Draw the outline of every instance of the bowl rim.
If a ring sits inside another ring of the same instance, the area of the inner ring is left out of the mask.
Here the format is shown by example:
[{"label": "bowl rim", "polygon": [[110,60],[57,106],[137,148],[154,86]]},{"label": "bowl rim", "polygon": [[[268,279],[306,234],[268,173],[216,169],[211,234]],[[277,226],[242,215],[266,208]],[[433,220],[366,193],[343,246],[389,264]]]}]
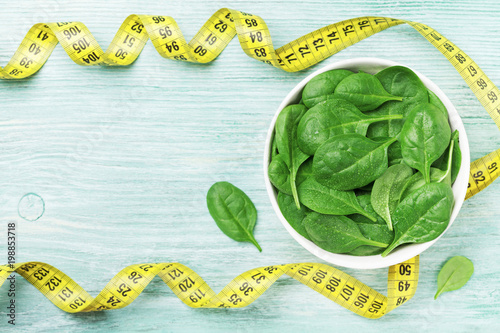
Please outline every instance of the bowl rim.
[{"label": "bowl rim", "polygon": [[[422,74],[408,66],[390,60],[371,57],[361,57],[335,62],[315,71],[305,78],[290,91],[279,106],[272,120],[266,137],[264,153],[264,176],[267,192],[273,208],[280,221],[293,238],[308,251],[319,258],[333,264],[345,267],[363,269],[371,269],[387,267],[407,260],[421,253],[430,247],[443,236],[453,223],[459,212],[465,199],[468,184],[470,168],[470,155],[468,139],[462,120],[452,103],[436,84]],[[440,236],[433,240],[425,243],[404,245],[396,249],[384,258],[380,255],[368,256],[356,256],[331,253],[322,249],[296,232],[287,221],[281,212],[277,203],[277,191],[270,182],[267,169],[271,159],[271,148],[276,120],[282,109],[294,102],[298,103],[300,94],[305,85],[314,77],[323,72],[335,69],[349,69],[355,71],[363,70],[365,72],[372,74],[390,66],[402,66],[411,69],[421,80],[427,88],[435,93],[443,103],[447,109],[452,130],[458,129],[460,134],[460,147],[462,155],[461,168],[455,182],[452,187],[455,199],[455,203],[449,223],[446,229]]]}]

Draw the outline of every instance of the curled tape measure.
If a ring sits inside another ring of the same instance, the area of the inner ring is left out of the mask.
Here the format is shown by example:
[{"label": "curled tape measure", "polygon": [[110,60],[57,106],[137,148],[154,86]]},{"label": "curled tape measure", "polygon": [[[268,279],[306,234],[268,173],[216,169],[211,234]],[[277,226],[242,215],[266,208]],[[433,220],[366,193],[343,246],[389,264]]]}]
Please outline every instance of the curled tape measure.
[{"label": "curled tape measure", "polygon": [[[408,24],[420,33],[445,56],[460,74],[500,129],[500,92],[475,62],[454,44],[429,26],[420,23],[384,17],[361,17],[343,21],[327,26],[303,36],[275,50],[272,44],[270,33],[264,20],[258,16],[229,9],[219,9],[203,26],[193,39],[187,43],[173,18],[165,16],[131,15],[124,21],[107,50],[103,51],[85,25],[80,22],[63,22],[33,25],[16,52],[5,68],[0,69],[0,77],[4,79],[21,79],[31,76],[41,68],[59,42],[73,61],[80,65],[126,66],[134,63],[149,38],[161,56],[174,60],[204,63],[214,61],[236,34],[245,53],[252,58],[289,72],[300,71],[317,63],[369,36],[396,25]],[[202,278],[189,268],[179,263],[170,263],[131,265],[120,272],[112,279],[95,299],[67,275],[54,267],[44,263],[34,262],[0,266],[0,286],[13,271],[20,274],[62,310],[72,313],[123,308],[131,303],[156,275],[160,276],[179,298],[190,307],[201,308],[224,308],[243,307],[252,303],[283,274],[288,275],[346,308],[362,316],[374,319],[382,316],[412,298],[416,291],[418,279],[419,256],[389,268],[387,297],[370,288],[354,278],[330,266],[317,263],[299,263],[253,269],[238,276],[217,295]],[[471,163],[467,200],[491,184],[500,174],[500,149]]]}]

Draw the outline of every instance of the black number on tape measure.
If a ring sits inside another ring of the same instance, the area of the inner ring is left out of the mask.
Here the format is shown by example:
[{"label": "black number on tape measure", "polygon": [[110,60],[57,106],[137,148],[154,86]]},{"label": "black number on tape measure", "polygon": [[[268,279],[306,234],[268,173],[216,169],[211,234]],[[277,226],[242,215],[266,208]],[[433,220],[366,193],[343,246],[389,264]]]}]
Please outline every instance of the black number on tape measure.
[{"label": "black number on tape measure", "polygon": [[374,313],[378,313],[378,309],[379,310],[382,308],[383,304],[384,303],[374,300],[370,306],[370,308],[368,310],[369,312]]},{"label": "black number on tape measure", "polygon": [[411,285],[410,284],[408,281],[399,281],[398,286],[398,290],[401,291],[399,292],[408,291]]},{"label": "black number on tape measure", "polygon": [[34,53],[36,55],[41,52],[41,49],[39,45],[38,47],[36,43],[32,43],[29,48],[29,52]]},{"label": "black number on tape measure", "polygon": [[168,274],[171,278],[173,281],[177,278],[181,277],[183,273],[184,272],[177,268],[175,269],[168,273]]},{"label": "black number on tape measure", "polygon": [[162,37],[162,39],[166,39],[167,38],[173,34],[172,31],[169,26],[165,26],[164,28],[160,28],[159,31],[159,33]]},{"label": "black number on tape measure", "polygon": [[69,306],[71,309],[75,310],[82,306],[86,303],[86,300],[82,299],[82,297],[79,297],[73,301]]},{"label": "black number on tape measure", "polygon": [[225,32],[227,28],[227,24],[225,23],[221,20],[219,20],[219,22],[214,25],[215,29],[218,29],[221,33]]},{"label": "black number on tape measure", "polygon": [[307,276],[313,267],[312,265],[304,265],[300,267],[302,268],[298,270],[298,273],[303,276]]},{"label": "black number on tape measure", "polygon": [[254,281],[258,284],[259,284],[267,278],[259,272],[251,276]]},{"label": "black number on tape measure", "polygon": [[197,303],[200,299],[201,301],[205,295],[200,289],[198,289],[189,297],[190,299],[193,303]]},{"label": "black number on tape measure", "polygon": [[76,36],[82,32],[78,26],[75,26],[68,29],[64,30],[63,29],[63,33],[69,41],[72,37]]},{"label": "black number on tape measure", "polygon": [[20,267],[20,268],[26,272],[29,272],[31,269],[36,267],[37,265],[35,264],[30,263],[26,264]]},{"label": "black number on tape measure", "polygon": [[118,300],[120,299],[113,297],[115,296],[110,296],[110,297],[107,301],[108,304],[111,304],[111,306],[116,307],[120,302],[121,304],[121,300]]},{"label": "black number on tape measure", "polygon": [[237,296],[238,295],[234,293],[234,294],[231,295],[228,300],[230,302],[234,305],[236,305],[240,302],[242,302],[242,299],[241,298]]},{"label": "black number on tape measure", "polygon": [[48,34],[46,32],[42,31],[40,31],[37,37],[38,38],[42,40],[43,41],[49,38]]},{"label": "black number on tape measure", "polygon": [[189,277],[190,278],[188,278],[184,280],[179,284],[179,288],[182,292],[186,292],[187,290],[191,288],[195,285],[195,281],[191,280],[193,279]]},{"label": "black number on tape measure", "polygon": [[143,278],[142,275],[137,272],[133,271],[133,273],[132,271],[128,277],[129,281],[130,280],[135,284],[136,284],[140,281],[139,280]]},{"label": "black number on tape measure", "polygon": [[322,270],[318,270],[315,274],[315,276],[311,279],[318,284],[322,283],[324,278],[326,278],[327,272]]},{"label": "black number on tape measure", "polygon": [[399,274],[403,276],[404,275],[411,275],[411,265],[407,264],[408,265],[402,264],[399,268]]},{"label": "black number on tape measure", "polygon": [[16,76],[23,73],[24,72],[17,69],[14,69],[8,74]]},{"label": "black number on tape measure", "polygon": [[342,28],[343,31],[345,36],[348,36],[349,33],[355,32],[354,30],[354,26],[352,25],[348,25]]},{"label": "black number on tape measure", "polygon": [[157,17],[152,17],[152,21],[153,19],[154,23],[159,24],[160,22],[164,22],[165,20],[165,18],[161,16],[155,16]]},{"label": "black number on tape measure", "polygon": [[286,56],[285,57],[288,61],[290,65],[292,61],[296,61],[299,59],[295,58],[294,59],[294,55],[296,54],[292,53]]},{"label": "black number on tape measure", "polygon": [[211,33],[210,34],[205,40],[207,42],[211,45],[212,45],[217,41],[217,37]]},{"label": "black number on tape measure", "polygon": [[200,56],[204,56],[207,52],[207,49],[205,49],[200,45],[195,48],[194,52],[200,55]]},{"label": "black number on tape measure", "polygon": [[446,44],[443,44],[443,47],[449,52],[450,52],[454,51],[454,47],[448,43],[444,43]]},{"label": "black number on tape measure", "polygon": [[306,54],[310,54],[312,52],[309,50],[309,46],[307,44],[303,45],[305,46],[299,47],[298,51],[300,52],[302,57],[304,58]]},{"label": "black number on tape measure", "polygon": [[325,288],[331,292],[335,292],[337,286],[338,288],[339,284],[340,286],[341,280],[340,278],[332,277],[329,281]]},{"label": "black number on tape measure", "polygon": [[62,27],[69,24],[70,23],[72,22],[57,22],[57,26],[60,27]]},{"label": "black number on tape measure", "polygon": [[259,49],[255,49],[254,52],[255,53],[257,57],[265,57],[267,56],[266,49],[264,48],[257,48]]},{"label": "black number on tape measure", "polygon": [[174,56],[175,61],[176,60],[186,61],[188,60],[184,55],[180,55],[178,56]]},{"label": "black number on tape measure", "polygon": [[354,305],[360,308],[363,308],[366,303],[367,303],[369,299],[369,295],[368,295],[361,293],[360,293],[358,297],[355,299],[357,299],[354,303]]},{"label": "black number on tape measure", "polygon": [[116,57],[120,59],[124,60],[125,58],[128,54],[127,52],[122,49],[118,49],[115,54],[115,58]]},{"label": "black number on tape measure", "polygon": [[234,22],[234,20],[231,15],[231,13],[227,13],[229,14],[226,14],[225,18],[229,19],[231,21],[229,22]]},{"label": "black number on tape measure", "polygon": [[95,62],[101,58],[94,52],[93,52],[90,54],[87,55],[87,57],[82,57],[82,60],[86,62],[86,63]]},{"label": "black number on tape measure", "polygon": [[140,34],[142,33],[144,26],[144,25],[139,22],[134,22],[134,23],[131,28],[131,30],[138,32]]},{"label": "black number on tape measure", "polygon": [[171,53],[174,51],[178,51],[179,50],[179,46],[178,46],[176,41],[174,41],[170,44],[166,43],[165,46],[167,50],[168,50],[170,54]]},{"label": "black number on tape measure", "polygon": [[488,166],[488,169],[490,172],[494,172],[498,170],[497,164],[498,163],[494,162]]},{"label": "black number on tape measure", "polygon": [[467,69],[468,69],[470,76],[473,77],[477,74],[477,71],[474,66],[470,65]]},{"label": "black number on tape measure", "polygon": [[117,290],[118,293],[125,297],[127,297],[129,292],[133,290],[124,283],[122,283]]},{"label": "black number on tape measure", "polygon": [[466,59],[462,54],[458,53],[459,54],[455,55],[455,57],[460,64],[464,64],[462,63],[466,62]]},{"label": "black number on tape measure", "polygon": [[123,44],[127,44],[128,47],[133,47],[133,45],[136,39],[127,34],[127,35],[124,40],[123,43]]},{"label": "black number on tape measure", "polygon": [[44,268],[42,268],[38,270],[32,275],[38,280],[43,280],[43,278],[47,276],[50,272],[50,271]]},{"label": "black number on tape measure", "polygon": [[261,32],[259,31],[254,34],[255,33],[250,32],[250,36],[252,43],[255,43],[255,41],[261,42],[263,41],[263,37]]},{"label": "black number on tape measure", "polygon": [[245,24],[246,22],[247,27],[257,27],[258,25],[258,23],[256,19],[245,19]]},{"label": "black number on tape measure", "polygon": [[399,297],[397,300],[397,301],[396,305],[398,306],[403,304],[404,303],[408,300],[406,296],[402,296],[404,297]]},{"label": "black number on tape measure", "polygon": [[278,270],[279,269],[273,266],[267,266],[269,267],[265,267],[264,270],[265,271],[269,273],[267,274],[271,274],[270,275],[274,273],[274,272]]},{"label": "black number on tape measure", "polygon": [[473,176],[474,179],[476,184],[480,184],[478,183],[485,181],[485,176],[484,176],[482,171],[477,171],[479,172],[474,173]]},{"label": "black number on tape measure", "polygon": [[87,40],[86,37],[84,37],[77,42],[72,45],[73,49],[77,52],[75,53],[80,53],[88,47],[90,46],[90,44]]},{"label": "black number on tape measure", "polygon": [[480,78],[482,79],[477,80],[477,85],[483,90],[487,87],[487,83],[483,80],[485,79]]},{"label": "black number on tape measure", "polygon": [[436,32],[432,32],[430,35],[437,41],[441,40],[441,38]]},{"label": "black number on tape measure", "polygon": [[62,281],[58,278],[55,276],[48,280],[48,282],[44,285],[48,287],[50,291],[54,291],[57,286],[59,286]]},{"label": "black number on tape measure", "polygon": [[342,290],[340,294],[344,299],[346,301],[348,301],[353,294],[353,293],[355,290],[354,286],[350,286],[346,283],[344,288]]},{"label": "black number on tape measure", "polygon": [[370,26],[369,22],[368,20],[365,20],[358,22],[358,24],[361,31],[362,29]]},{"label": "black number on tape measure", "polygon": [[143,264],[139,266],[139,268],[146,272],[151,268],[153,268],[153,266],[149,264]]},{"label": "black number on tape measure", "polygon": [[240,291],[244,292],[244,295],[247,296],[249,295],[249,293],[254,291],[254,289],[250,286],[249,285],[247,282],[245,282],[239,287]]},{"label": "black number on tape measure", "polygon": [[376,25],[383,23],[386,23],[386,20],[384,19],[378,18],[377,17],[374,21]]},{"label": "black number on tape measure", "polygon": [[33,61],[26,57],[23,57],[20,62],[20,65],[26,68],[30,68],[29,67],[33,62]]},{"label": "black number on tape measure", "polygon": [[318,51],[320,47],[325,47],[324,42],[325,41],[321,38],[319,38],[313,41],[313,45],[315,46],[316,51]]},{"label": "black number on tape measure", "polygon": [[70,298],[73,293],[73,291],[68,287],[66,287],[62,289],[59,294],[58,297],[64,302],[68,299]]},{"label": "black number on tape measure", "polygon": [[493,104],[494,103],[495,103],[496,100],[498,100],[498,96],[494,93],[496,92],[490,91],[487,95],[489,100],[491,100]]},{"label": "black number on tape measure", "polygon": [[332,31],[331,33],[326,36],[331,38],[329,40],[329,41],[331,45],[334,40],[338,40],[341,38],[337,36],[338,32],[339,31]]}]

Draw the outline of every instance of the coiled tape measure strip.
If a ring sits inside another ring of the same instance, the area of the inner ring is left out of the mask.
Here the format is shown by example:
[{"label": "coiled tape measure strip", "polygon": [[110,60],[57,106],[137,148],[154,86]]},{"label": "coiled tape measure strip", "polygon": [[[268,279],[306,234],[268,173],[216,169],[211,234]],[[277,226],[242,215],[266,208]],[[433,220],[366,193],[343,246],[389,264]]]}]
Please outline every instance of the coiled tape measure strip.
[{"label": "coiled tape measure strip", "polygon": [[[259,16],[228,9],[219,9],[204,25],[192,40],[187,43],[173,18],[164,16],[130,15],[122,25],[105,53],[82,22],[63,22],[33,25],[16,52],[5,68],[0,70],[0,77],[4,79],[21,79],[31,76],[41,68],[59,41],[73,62],[87,66],[95,65],[124,66],[134,63],[149,38],[161,56],[174,60],[204,63],[214,61],[236,34],[245,53],[255,59],[290,72],[300,71],[317,63],[361,40],[390,27],[406,23],[418,31],[444,55],[461,75],[500,129],[500,92],[474,61],[454,44],[429,26],[420,23],[383,17],[361,17],[332,24],[301,37],[275,51],[266,23]],[[159,275],[181,300],[190,307],[217,308],[243,307],[249,305],[274,283],[281,275],[286,274],[348,309],[367,318],[379,318],[410,299],[415,293],[418,281],[419,256],[389,268],[387,297],[381,294],[339,270],[327,265],[316,263],[303,263],[257,268],[239,275],[217,295],[202,278],[189,268],[178,263],[145,264],[128,266],[116,275],[96,298],[91,297],[84,289],[61,271],[45,263],[33,262],[0,266],[0,282],[3,283],[12,272],[17,272],[32,284],[57,306],[67,312],[95,311],[122,308],[131,303],[155,276]],[[478,193],[494,181],[499,175],[500,153],[500,149],[472,162],[467,199]]]}]

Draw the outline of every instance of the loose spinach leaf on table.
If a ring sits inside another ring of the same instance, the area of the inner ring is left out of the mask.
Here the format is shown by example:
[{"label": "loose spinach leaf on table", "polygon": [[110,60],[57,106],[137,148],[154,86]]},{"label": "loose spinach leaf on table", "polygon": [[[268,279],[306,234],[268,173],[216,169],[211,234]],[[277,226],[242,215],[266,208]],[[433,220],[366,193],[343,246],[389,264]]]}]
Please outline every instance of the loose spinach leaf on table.
[{"label": "loose spinach leaf on table", "polygon": [[418,105],[411,111],[406,120],[401,131],[400,138],[403,160],[407,165],[420,171],[424,176],[425,182],[430,182],[430,168],[432,163],[441,156],[448,146],[451,135],[451,131],[447,117],[443,115],[441,111],[434,106],[428,103],[424,103]]},{"label": "loose spinach leaf on table", "polygon": [[449,223],[454,202],[453,192],[449,185],[442,183],[428,183],[408,196],[399,203],[393,215],[393,225],[395,232],[395,236],[393,241],[381,256],[386,256],[398,246],[407,243],[422,243],[430,241],[436,238],[445,230]]},{"label": "loose spinach leaf on table", "polygon": [[[408,68],[400,66],[394,66],[385,69],[379,72],[374,76],[379,80],[386,91],[393,95],[398,96],[403,98],[402,102],[396,101],[390,101],[383,104],[376,110],[368,114],[376,116],[387,115],[402,115],[405,119],[409,112],[417,105],[428,101],[428,96],[427,89],[416,74]],[[397,137],[403,128],[404,119],[398,120],[397,119],[373,124],[369,127],[367,134],[369,138],[380,137]],[[391,157],[391,151],[396,144],[395,142],[389,149],[389,153]]]},{"label": "loose spinach leaf on table", "polygon": [[347,100],[356,106],[362,111],[368,111],[373,110],[382,104],[388,101],[402,101],[401,97],[391,95],[391,94],[386,91],[378,79],[374,76],[360,71],[359,73],[351,75],[342,80],[337,86],[333,95],[338,98]]},{"label": "loose spinach leaf on table", "polygon": [[393,230],[392,220],[392,216],[399,202],[403,188],[409,179],[413,174],[413,169],[404,164],[399,164],[389,167],[382,176],[375,180],[371,195],[371,203],[374,209],[386,222],[389,230]]},{"label": "loose spinach leaf on table", "polygon": [[367,185],[382,175],[388,167],[388,162],[387,149],[397,138],[379,138],[372,140],[358,134],[344,134],[333,137],[320,146],[316,152],[313,159],[313,171],[315,179],[321,184],[330,188],[340,190],[351,190]]},{"label": "loose spinach leaf on table", "polygon": [[311,108],[320,102],[333,98],[333,93],[339,82],[340,82],[345,78],[349,76],[355,74],[348,70],[340,69],[325,72],[318,75],[311,79],[306,85],[302,93],[302,100],[305,105],[309,108]]},{"label": "loose spinach leaf on table", "polygon": [[311,212],[303,221],[307,232],[313,242],[321,248],[327,251],[335,253],[344,253],[349,252],[362,245],[369,245],[377,247],[386,247],[388,243],[383,243],[370,240],[362,235],[361,231],[354,221],[345,216],[325,215],[314,212]]},{"label": "loose spinach leaf on table", "polygon": [[257,212],[253,203],[245,193],[235,186],[227,182],[216,182],[209,190],[207,194],[207,204],[210,214],[215,221],[217,225],[226,235],[234,240],[242,242],[250,242],[256,246],[261,251],[263,251],[253,236],[253,232],[257,218]]},{"label": "loose spinach leaf on table", "polygon": [[300,121],[298,128],[298,141],[300,149],[309,155],[313,155],[319,146],[330,138],[337,135],[351,133],[356,133],[365,136],[369,125],[375,122],[386,121],[392,119],[401,119],[403,115],[382,115],[373,117],[365,115],[355,106],[349,102],[339,99],[332,99],[320,103],[307,111]]},{"label": "loose spinach leaf on table", "polygon": [[268,173],[270,182],[281,192],[292,195],[292,192],[290,182],[290,173],[288,167],[280,154],[277,154],[272,160],[268,167]]},{"label": "loose spinach leaf on table", "polygon": [[461,256],[455,256],[448,260],[439,272],[437,280],[438,289],[433,299],[437,299],[442,293],[456,290],[461,288],[468,282],[472,275],[474,271],[474,267],[472,262],[468,258]]},{"label": "loose spinach leaf on table", "polygon": [[297,127],[300,120],[307,110],[304,105],[291,105],[284,108],[280,113],[277,119],[275,127],[276,131],[276,139],[278,150],[289,169],[290,175],[290,183],[291,189],[297,208],[300,208],[300,205],[296,188],[296,174],[301,164],[306,161],[309,156],[300,150],[297,139]]},{"label": "loose spinach leaf on table", "polygon": [[310,240],[310,238],[304,226],[303,221],[307,215],[307,214],[311,212],[309,209],[302,205],[300,209],[296,208],[293,197],[280,192],[279,191],[277,199],[278,205],[283,215],[289,224],[302,236]]},{"label": "loose spinach leaf on table", "polygon": [[376,221],[376,217],[363,210],[358,202],[354,191],[342,191],[331,189],[316,182],[314,178],[308,178],[299,185],[298,192],[301,203],[312,210],[323,214],[334,215],[345,215],[357,213],[365,216],[373,221]]}]

